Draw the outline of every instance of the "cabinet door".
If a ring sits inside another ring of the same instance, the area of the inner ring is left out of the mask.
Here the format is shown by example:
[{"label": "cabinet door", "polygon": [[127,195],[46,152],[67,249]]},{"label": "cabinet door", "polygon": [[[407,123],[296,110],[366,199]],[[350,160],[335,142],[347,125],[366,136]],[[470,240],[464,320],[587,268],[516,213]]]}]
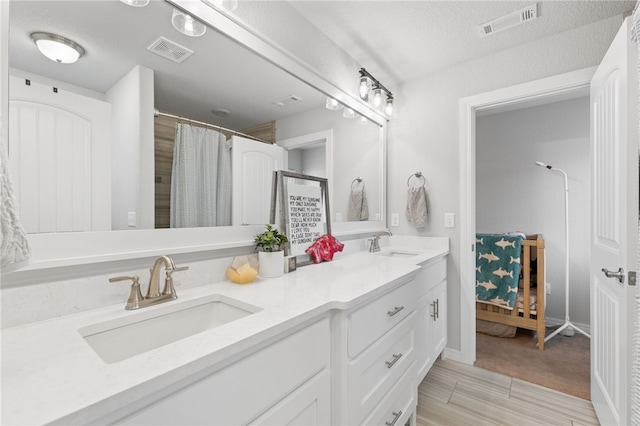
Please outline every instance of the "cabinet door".
[{"label": "cabinet door", "polygon": [[430,357],[433,362],[444,349],[447,341],[446,310],[447,301],[446,298],[446,289],[447,283],[445,279],[429,292],[429,303],[428,307],[429,312],[428,331],[428,345],[430,352]]},{"label": "cabinet door", "polygon": [[303,425],[318,426],[330,424],[330,374],[328,370],[324,370],[297,389],[257,419],[250,424],[258,425]]},{"label": "cabinet door", "polygon": [[[311,380],[321,372],[329,369],[330,361],[330,334],[328,318],[324,318],[302,330],[291,334],[263,349],[193,383],[117,422],[118,425],[182,425],[193,425],[216,424],[233,425],[248,424],[301,389],[303,385]],[[298,407],[301,414],[305,407]]]}]

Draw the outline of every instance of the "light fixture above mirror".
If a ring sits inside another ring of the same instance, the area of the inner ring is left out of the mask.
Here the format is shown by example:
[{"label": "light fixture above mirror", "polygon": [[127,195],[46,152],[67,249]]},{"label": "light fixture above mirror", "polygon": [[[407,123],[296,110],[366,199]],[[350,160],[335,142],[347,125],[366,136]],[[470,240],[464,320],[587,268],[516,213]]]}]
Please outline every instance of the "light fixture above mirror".
[{"label": "light fixture above mirror", "polygon": [[[392,93],[368,72],[362,67],[359,72],[359,84],[358,91],[360,98],[367,103],[371,99],[374,107],[381,108],[383,104],[383,91],[386,95],[383,111],[387,116],[391,116],[393,113],[393,106],[394,98]],[[371,92],[373,96],[369,96]]]},{"label": "light fixture above mirror", "polygon": [[76,62],[79,58],[85,54],[85,50],[77,43],[69,39],[59,35],[43,32],[35,32],[31,34],[31,38],[34,42],[42,54],[51,60],[55,62],[67,64]]}]

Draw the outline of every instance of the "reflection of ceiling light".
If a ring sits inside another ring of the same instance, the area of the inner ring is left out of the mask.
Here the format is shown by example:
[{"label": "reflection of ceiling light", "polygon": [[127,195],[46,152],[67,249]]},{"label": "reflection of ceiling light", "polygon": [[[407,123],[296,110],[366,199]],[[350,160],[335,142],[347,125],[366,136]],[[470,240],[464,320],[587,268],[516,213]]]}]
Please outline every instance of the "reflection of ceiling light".
[{"label": "reflection of ceiling light", "polygon": [[218,116],[223,117],[227,117],[231,114],[229,110],[221,108],[217,109],[212,110],[212,113]]},{"label": "reflection of ceiling light", "polygon": [[123,3],[130,6],[137,7],[143,7],[148,5],[150,0],[119,0]]},{"label": "reflection of ceiling light", "polygon": [[327,109],[332,110],[339,110],[343,108],[343,105],[335,99],[328,96],[326,99],[326,103],[325,105]]},{"label": "reflection of ceiling light", "polygon": [[172,19],[172,23],[175,29],[184,34],[188,36],[196,37],[201,36],[206,33],[206,26],[202,23],[191,16],[187,14],[176,9],[174,9]]},{"label": "reflection of ceiling light", "polygon": [[50,33],[38,32],[31,33],[32,40],[34,41],[41,53],[51,60],[60,63],[75,63],[86,51],[79,45],[73,41],[64,37]]}]

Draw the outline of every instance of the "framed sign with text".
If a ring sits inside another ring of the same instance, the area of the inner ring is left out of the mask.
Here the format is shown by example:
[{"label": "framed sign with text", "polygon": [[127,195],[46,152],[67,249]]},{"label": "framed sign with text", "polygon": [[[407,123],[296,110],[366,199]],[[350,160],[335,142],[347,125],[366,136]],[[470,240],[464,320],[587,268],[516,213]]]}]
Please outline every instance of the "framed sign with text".
[{"label": "framed sign with text", "polygon": [[311,256],[305,253],[306,249],[322,235],[331,233],[330,211],[327,179],[318,177],[280,170],[274,172],[272,191],[270,223],[277,224],[286,234],[289,240],[285,249],[285,256],[295,256],[297,265],[301,266],[312,263]]}]

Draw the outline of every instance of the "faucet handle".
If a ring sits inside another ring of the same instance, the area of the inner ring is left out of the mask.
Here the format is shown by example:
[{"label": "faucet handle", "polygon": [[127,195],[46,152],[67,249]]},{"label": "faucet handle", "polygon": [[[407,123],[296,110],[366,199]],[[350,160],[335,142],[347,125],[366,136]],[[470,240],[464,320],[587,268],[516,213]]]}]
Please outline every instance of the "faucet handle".
[{"label": "faucet handle", "polygon": [[129,297],[125,306],[125,310],[130,310],[139,308],[141,303],[144,299],[141,293],[139,281],[139,276],[120,276],[118,277],[109,278],[109,282],[116,282],[130,280],[132,281],[132,283]]},{"label": "faucet handle", "polygon": [[172,272],[178,272],[188,270],[189,268],[187,265],[182,267],[175,267],[171,269],[166,269],[165,271],[166,275],[164,288],[161,294],[164,295],[171,295],[173,299],[177,299],[177,294],[173,282]]}]

